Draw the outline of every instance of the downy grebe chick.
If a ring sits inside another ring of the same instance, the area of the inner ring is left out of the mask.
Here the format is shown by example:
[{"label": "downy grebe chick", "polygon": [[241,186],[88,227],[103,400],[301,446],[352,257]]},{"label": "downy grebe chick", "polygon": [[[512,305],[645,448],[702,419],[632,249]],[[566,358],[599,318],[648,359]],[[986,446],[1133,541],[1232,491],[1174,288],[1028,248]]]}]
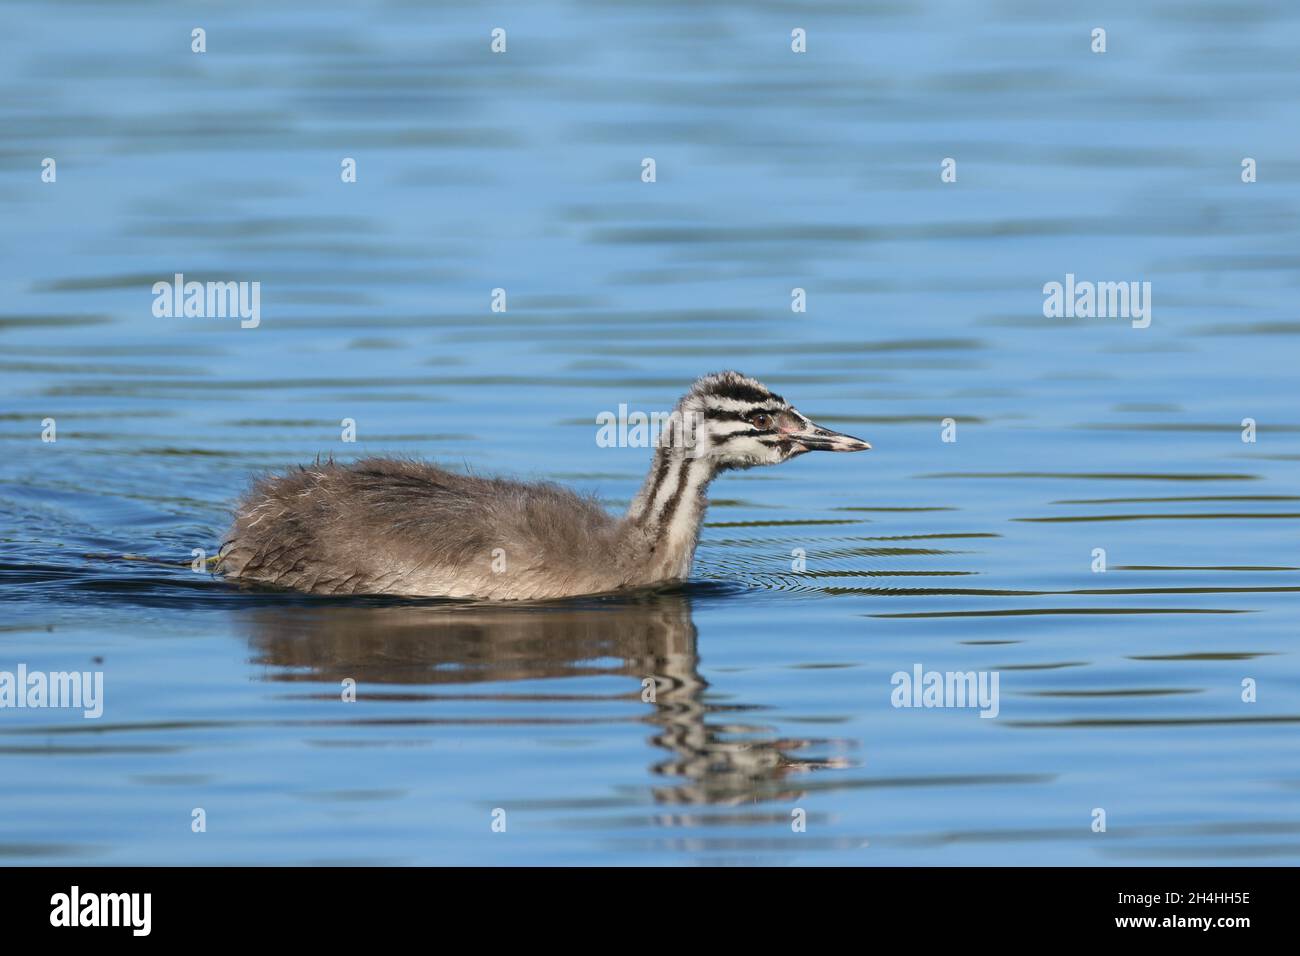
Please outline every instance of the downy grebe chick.
[{"label": "downy grebe chick", "polygon": [[706,505],[707,486],[719,471],[780,463],[809,451],[862,451],[869,443],[818,426],[756,380],[728,371],[701,377],[677,405],[661,435],[648,476],[624,517],[612,516],[594,500],[548,482],[530,483],[460,474],[409,459],[369,458],[347,465],[321,464],[259,479],[237,506],[234,524],[220,552],[217,569],[231,580],[325,594],[375,594],[516,600],[578,596],[683,579],[689,574]]}]

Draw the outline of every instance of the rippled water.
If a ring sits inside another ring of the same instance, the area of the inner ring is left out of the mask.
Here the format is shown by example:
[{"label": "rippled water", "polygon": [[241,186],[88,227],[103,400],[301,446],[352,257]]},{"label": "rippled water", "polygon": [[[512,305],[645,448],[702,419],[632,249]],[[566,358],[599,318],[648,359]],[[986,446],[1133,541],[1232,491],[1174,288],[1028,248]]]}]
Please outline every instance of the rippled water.
[{"label": "rippled water", "polygon": [[[0,669],[103,670],[106,713],[0,710],[0,856],[13,863],[1085,863],[1295,862],[1300,856],[1300,676],[1294,606],[1300,584],[1297,389],[1298,9],[1280,2],[1060,9],[1056,4],[712,5],[607,2],[430,8],[416,3],[360,4],[346,11],[294,5],[10,4],[0,95],[0,373]],[[596,446],[594,418],[602,410],[667,408],[695,375],[727,366],[761,377],[815,419],[872,440],[870,455],[818,456],[718,480],[692,583],[659,593],[527,607],[317,599],[241,592],[188,568],[193,548],[214,549],[250,472],[329,455],[406,452],[472,468],[564,480],[623,508],[642,478],[649,452]],[[262,322],[153,317],[151,285],[174,275],[262,282]],[[1000,673],[1001,713],[891,707],[891,675],[915,666]],[[1151,327],[1116,319],[1044,319],[1042,286],[1065,277],[1153,283]],[[791,28],[808,30],[808,54],[790,53]],[[495,26],[509,31],[506,55],[487,49]],[[1108,29],[1108,53],[1089,52],[1094,26]],[[192,27],[207,29],[208,53],[190,53]],[[358,182],[339,181],[343,156],[358,160]],[[1241,158],[1257,159],[1259,182],[1241,182]],[[507,289],[508,312],[489,311],[491,289]],[[958,160],[958,182],[939,182],[944,157]],[[357,421],[357,444],[340,443],[341,419]],[[40,182],[42,158],[57,159],[57,183]],[[657,183],[640,182],[642,158],[657,160]],[[807,313],[790,311],[792,288],[807,289]],[[360,699],[342,704],[339,682],[351,677]]]}]

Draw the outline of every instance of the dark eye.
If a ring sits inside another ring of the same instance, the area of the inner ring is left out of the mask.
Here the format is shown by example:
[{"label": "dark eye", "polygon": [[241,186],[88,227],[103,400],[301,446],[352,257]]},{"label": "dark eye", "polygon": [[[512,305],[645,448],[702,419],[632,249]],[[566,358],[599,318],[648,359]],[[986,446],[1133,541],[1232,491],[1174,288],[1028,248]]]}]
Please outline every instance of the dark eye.
[{"label": "dark eye", "polygon": [[772,426],[772,416],[766,413],[757,413],[749,417],[750,424],[755,428],[761,430],[766,430]]}]

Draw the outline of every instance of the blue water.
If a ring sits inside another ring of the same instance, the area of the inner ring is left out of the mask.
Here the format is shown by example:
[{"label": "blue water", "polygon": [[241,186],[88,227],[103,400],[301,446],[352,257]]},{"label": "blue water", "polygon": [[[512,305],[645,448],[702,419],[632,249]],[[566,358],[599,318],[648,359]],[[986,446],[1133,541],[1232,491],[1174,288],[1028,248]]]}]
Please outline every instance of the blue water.
[{"label": "blue water", "polygon": [[[0,857],[11,863],[1111,864],[1290,863],[1300,859],[1300,670],[1294,612],[1300,580],[1300,426],[1297,419],[1300,10],[1289,4],[960,4],[353,4],[346,8],[236,2],[213,7],[9,3],[0,77],[0,670],[102,670],[105,712],[0,709]],[[624,508],[646,472],[648,449],[599,447],[594,417],[607,409],[666,410],[697,375],[723,367],[756,375],[817,420],[872,441],[868,455],[808,457],[718,480],[691,583],[665,592],[526,608],[324,599],[244,592],[189,567],[193,548],[213,554],[250,474],[330,455],[415,454],[450,465],[564,481]],[[261,323],[153,316],[153,282],[185,278],[261,282]],[[890,675],[913,669],[998,672],[1001,710],[894,708]],[[1044,283],[1079,280],[1151,282],[1151,320],[1044,318]],[[489,52],[492,28],[507,29],[507,53]],[[191,53],[190,30],[207,29],[207,53]],[[808,53],[790,52],[793,28],[807,30]],[[357,183],[340,181],[342,158],[357,159]],[[1107,29],[1107,53],[1089,50],[1096,26]],[[1257,161],[1258,182],[1242,183],[1242,158]],[[807,312],[791,311],[791,289],[806,289]]]}]

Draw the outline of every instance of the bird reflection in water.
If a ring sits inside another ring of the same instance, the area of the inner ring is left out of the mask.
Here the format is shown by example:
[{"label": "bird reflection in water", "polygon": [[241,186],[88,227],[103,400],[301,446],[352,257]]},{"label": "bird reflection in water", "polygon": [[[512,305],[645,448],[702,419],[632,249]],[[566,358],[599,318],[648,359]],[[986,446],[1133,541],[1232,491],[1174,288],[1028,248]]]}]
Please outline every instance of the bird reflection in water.
[{"label": "bird reflection in water", "polygon": [[[692,620],[690,595],[679,589],[604,600],[596,599],[547,605],[401,604],[374,606],[328,602],[317,606],[262,606],[247,613],[255,664],[272,667],[268,680],[337,682],[353,677],[362,696],[373,686],[461,685],[615,674],[629,678],[631,686],[623,697],[633,707],[652,708],[642,719],[656,728],[649,740],[667,754],[651,766],[651,772],[674,783],[651,788],[655,802],[678,805],[725,805],[794,799],[802,795],[798,779],[810,770],[848,767],[845,757],[799,757],[794,752],[843,748],[842,741],[776,737],[769,728],[745,719],[763,707],[732,702],[717,694],[700,674],[696,628]],[[499,699],[517,702],[518,696],[502,694]],[[383,693],[394,700],[393,686]]]}]

